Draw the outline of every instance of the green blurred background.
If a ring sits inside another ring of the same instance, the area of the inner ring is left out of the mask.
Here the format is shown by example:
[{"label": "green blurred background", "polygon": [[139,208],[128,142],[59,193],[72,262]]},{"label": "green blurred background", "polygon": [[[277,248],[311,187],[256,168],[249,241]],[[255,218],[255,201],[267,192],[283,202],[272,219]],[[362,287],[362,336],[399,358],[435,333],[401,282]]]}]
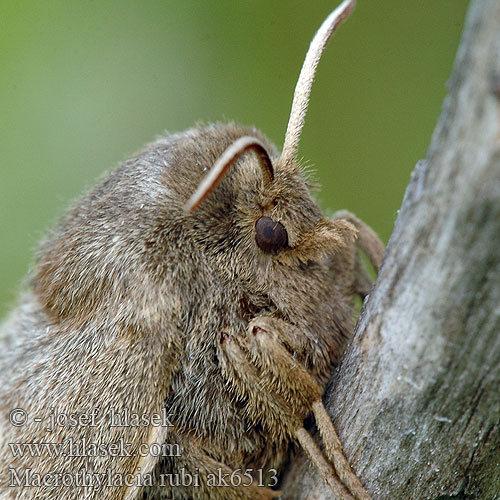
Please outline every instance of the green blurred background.
[{"label": "green blurred background", "polygon": [[[259,128],[281,146],[295,83],[311,37],[337,1],[197,1],[57,0],[46,2],[0,0],[0,288],[0,317],[15,300],[39,239],[74,197],[94,183],[96,178],[164,131],[180,131],[200,121],[232,120]],[[355,13],[334,37],[320,64],[299,152],[312,165],[323,188],[317,199],[328,212],[345,207],[362,217],[387,241],[414,164],[424,157],[438,116],[463,24],[467,0],[359,0]]]}]

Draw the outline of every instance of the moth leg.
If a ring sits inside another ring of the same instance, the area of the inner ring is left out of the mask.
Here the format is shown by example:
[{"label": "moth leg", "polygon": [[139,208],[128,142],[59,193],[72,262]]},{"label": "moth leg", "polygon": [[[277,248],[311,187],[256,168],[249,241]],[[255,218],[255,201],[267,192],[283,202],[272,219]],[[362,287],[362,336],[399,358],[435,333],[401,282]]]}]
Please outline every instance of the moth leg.
[{"label": "moth leg", "polygon": [[354,293],[360,296],[363,301],[369,293],[373,286],[373,279],[367,270],[360,256],[356,255],[353,268],[353,273],[355,280],[353,288]]},{"label": "moth leg", "polygon": [[313,413],[324,444],[326,455],[335,465],[336,472],[342,481],[355,495],[357,500],[371,500],[371,496],[367,493],[358,477],[354,474],[344,454],[341,443],[333,423],[322,401],[313,402]]},{"label": "moth leg", "polygon": [[358,231],[358,237],[356,243],[357,246],[366,254],[377,273],[380,268],[385,247],[376,233],[365,223],[359,219],[353,214],[346,210],[337,211],[333,216],[333,220],[345,220],[353,224]]},{"label": "moth leg", "polygon": [[[287,440],[291,438],[297,440],[303,447],[322,478],[330,488],[337,500],[354,500],[354,498],[340,481],[333,466],[326,458],[311,436],[303,427],[303,420],[310,412],[310,400],[322,397],[318,386],[303,368],[299,371],[307,373],[305,378],[292,370],[290,378],[286,376],[290,374],[288,359],[285,366],[281,364],[285,352],[287,358],[293,359],[281,345],[276,349],[271,348],[264,351],[265,356],[269,355],[268,363],[284,368],[280,378],[274,375],[281,370],[258,370],[263,367],[255,364],[250,353],[244,346],[244,340],[227,335],[223,338],[222,347],[223,356],[221,357],[223,369],[226,373],[241,397],[246,396],[248,401],[247,411],[256,423],[263,425],[276,440]],[[284,386],[289,386],[290,390],[286,390]]]},{"label": "moth leg", "polygon": [[344,293],[358,295],[363,299],[367,296],[373,285],[373,274],[367,269],[366,264],[357,250],[362,251],[367,257],[374,269],[378,272],[380,267],[384,249],[384,245],[373,230],[361,220],[348,211],[342,210],[334,214],[333,220],[345,220],[353,224],[358,231],[357,239],[353,247],[346,249],[343,254],[338,256],[335,266],[335,273],[346,286]]},{"label": "moth leg", "polygon": [[[304,414],[304,408],[300,408],[299,404],[304,404],[307,410],[312,410],[319,430],[324,443],[327,456],[332,462],[338,476],[358,500],[370,500],[370,496],[363,487],[360,481],[354,473],[344,455],[341,444],[332,421],[324,406],[320,387],[302,364],[298,363],[284,346],[282,341],[287,338],[286,331],[294,328],[278,318],[258,317],[250,322],[247,333],[247,341],[251,358],[255,363],[260,365],[267,379],[274,381],[275,390],[279,391],[285,399],[298,402],[295,411]],[[303,432],[299,430],[302,441],[299,440],[302,446],[311,446],[307,442]],[[314,462],[321,473],[321,468]],[[305,448],[310,457],[310,452]]]},{"label": "moth leg", "polygon": [[352,496],[349,491],[333,472],[331,465],[325,458],[319,447],[309,433],[302,427],[296,431],[295,436],[322,478],[332,491],[336,498],[343,500],[355,500],[355,497]]}]

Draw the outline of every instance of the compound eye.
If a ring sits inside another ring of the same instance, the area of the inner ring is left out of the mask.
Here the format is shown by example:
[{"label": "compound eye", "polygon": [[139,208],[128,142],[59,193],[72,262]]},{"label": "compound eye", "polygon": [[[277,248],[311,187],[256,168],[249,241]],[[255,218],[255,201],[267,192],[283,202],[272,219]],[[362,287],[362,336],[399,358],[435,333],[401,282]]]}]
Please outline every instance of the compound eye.
[{"label": "compound eye", "polygon": [[288,246],[288,236],[285,227],[280,223],[275,221],[268,217],[264,216],[259,218],[255,225],[256,235],[255,233],[256,242],[259,248],[266,253],[271,254],[275,254]]}]

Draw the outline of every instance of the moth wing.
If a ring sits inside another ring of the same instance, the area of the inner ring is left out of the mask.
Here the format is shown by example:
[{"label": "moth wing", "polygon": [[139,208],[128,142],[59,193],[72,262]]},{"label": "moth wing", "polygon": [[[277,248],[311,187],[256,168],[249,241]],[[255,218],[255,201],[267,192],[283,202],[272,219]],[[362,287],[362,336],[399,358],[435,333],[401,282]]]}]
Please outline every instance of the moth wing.
[{"label": "moth wing", "polygon": [[[133,487],[127,487],[123,481],[135,483],[138,471],[142,475],[152,470],[158,458],[147,454],[149,444],[162,441],[167,428],[146,424],[152,415],[160,414],[167,394],[178,351],[176,344],[179,334],[168,326],[161,329],[137,332],[133,329],[82,327],[75,329],[64,328],[64,322],[54,323],[41,311],[36,311],[34,302],[30,308],[25,305],[17,310],[17,318],[10,320],[5,338],[15,336],[15,332],[29,332],[29,336],[12,349],[0,353],[0,371],[2,378],[0,389],[0,465],[3,494],[29,498],[59,499],[64,492],[64,498],[71,499],[83,498],[109,500],[132,498]],[[38,482],[48,477],[49,485]],[[62,483],[63,477],[71,486]]]}]

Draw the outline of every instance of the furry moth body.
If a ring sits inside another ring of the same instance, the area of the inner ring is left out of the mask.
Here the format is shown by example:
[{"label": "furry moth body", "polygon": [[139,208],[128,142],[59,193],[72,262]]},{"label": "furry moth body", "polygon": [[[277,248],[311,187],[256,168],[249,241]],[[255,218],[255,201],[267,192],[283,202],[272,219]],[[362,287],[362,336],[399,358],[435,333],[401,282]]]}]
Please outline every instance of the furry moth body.
[{"label": "furry moth body", "polygon": [[[42,243],[28,289],[2,328],[3,346],[0,361],[0,499],[213,499],[271,499],[281,494],[274,488],[292,442],[301,444],[337,498],[370,499],[345,460],[332,423],[321,402],[322,391],[352,329],[354,295],[366,295],[371,283],[355,251],[359,246],[378,268],[384,247],[368,227],[346,211],[328,220],[311,198],[305,177],[295,159],[315,69],[330,35],[353,8],[353,1],[346,0],[327,18],[313,40],[298,81],[283,150],[281,155],[258,130],[231,124],[211,124],[161,138],[121,165],[76,204],[67,217]],[[323,452],[302,425],[305,418],[313,413],[325,447]],[[44,443],[40,453],[22,455],[11,444]]]}]

